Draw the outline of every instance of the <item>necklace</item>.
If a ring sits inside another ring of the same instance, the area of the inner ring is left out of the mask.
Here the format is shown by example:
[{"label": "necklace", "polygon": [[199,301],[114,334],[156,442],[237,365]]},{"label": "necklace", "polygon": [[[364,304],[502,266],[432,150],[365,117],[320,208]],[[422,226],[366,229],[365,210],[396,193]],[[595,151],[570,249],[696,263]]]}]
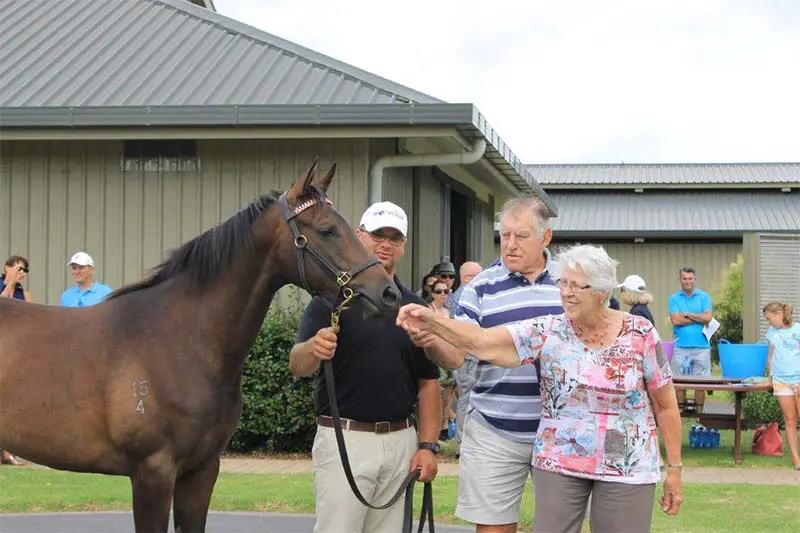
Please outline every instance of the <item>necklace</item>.
[{"label": "necklace", "polygon": [[572,322],[573,328],[577,337],[585,344],[592,346],[600,345],[600,346],[604,345],[611,329],[612,320],[608,313],[604,313],[602,319],[602,324],[594,328],[591,328]]}]

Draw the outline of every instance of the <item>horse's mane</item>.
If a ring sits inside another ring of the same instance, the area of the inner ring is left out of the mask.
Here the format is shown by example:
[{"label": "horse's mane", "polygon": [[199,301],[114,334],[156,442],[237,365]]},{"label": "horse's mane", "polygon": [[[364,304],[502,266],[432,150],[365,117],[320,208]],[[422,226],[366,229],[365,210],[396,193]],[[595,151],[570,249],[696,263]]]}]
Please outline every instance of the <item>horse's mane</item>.
[{"label": "horse's mane", "polygon": [[[251,227],[261,214],[277,202],[281,192],[273,190],[257,198],[228,219],[175,249],[171,250],[167,259],[152,269],[143,280],[123,286],[112,293],[105,299],[111,299],[158,285],[185,272],[195,287],[202,290],[219,277],[241,254],[252,246],[252,238]],[[304,196],[320,199],[324,197],[324,193],[313,187],[308,187],[304,192]]]}]

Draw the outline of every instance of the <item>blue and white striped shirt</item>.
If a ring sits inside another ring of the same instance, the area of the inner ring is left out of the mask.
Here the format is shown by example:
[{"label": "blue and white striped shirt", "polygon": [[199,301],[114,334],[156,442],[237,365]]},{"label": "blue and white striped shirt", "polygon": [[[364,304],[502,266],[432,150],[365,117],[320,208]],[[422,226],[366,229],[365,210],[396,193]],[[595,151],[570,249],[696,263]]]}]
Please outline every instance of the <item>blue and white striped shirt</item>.
[{"label": "blue and white striped shirt", "polygon": [[[502,262],[498,261],[475,277],[464,289],[459,300],[459,309],[454,319],[475,323],[485,328],[516,323],[520,321],[550,314],[559,314],[563,312],[559,291],[547,269],[532,283],[521,274],[509,271]],[[476,382],[471,394],[468,412],[491,429],[508,440],[533,444],[541,415],[540,388],[537,373],[538,365],[524,365],[512,369],[499,367],[480,361],[476,370]]]}]

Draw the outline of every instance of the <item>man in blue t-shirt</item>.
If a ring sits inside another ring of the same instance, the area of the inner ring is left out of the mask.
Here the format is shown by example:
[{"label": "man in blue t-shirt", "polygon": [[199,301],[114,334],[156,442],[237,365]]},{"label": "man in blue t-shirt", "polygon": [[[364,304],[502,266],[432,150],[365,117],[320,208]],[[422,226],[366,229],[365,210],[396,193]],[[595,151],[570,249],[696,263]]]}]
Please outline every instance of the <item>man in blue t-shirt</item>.
[{"label": "man in blue t-shirt", "polygon": [[[709,341],[703,332],[704,327],[712,320],[712,302],[709,294],[695,287],[696,281],[695,269],[684,266],[680,271],[680,281],[682,289],[669,297],[668,312],[673,326],[674,342],[673,356],[671,364],[674,375],[688,375],[698,377],[710,376],[711,364]],[[697,411],[701,413],[706,393],[702,391],[695,391],[695,403]],[[679,390],[676,394],[679,405],[685,404],[685,391]]]},{"label": "man in blue t-shirt", "polygon": [[91,256],[87,253],[81,251],[74,254],[68,262],[67,265],[71,267],[72,276],[76,283],[75,285],[65,290],[60,299],[60,305],[68,307],[86,307],[96,305],[106,298],[109,294],[113,292],[111,288],[100,282],[94,280],[94,262]]}]

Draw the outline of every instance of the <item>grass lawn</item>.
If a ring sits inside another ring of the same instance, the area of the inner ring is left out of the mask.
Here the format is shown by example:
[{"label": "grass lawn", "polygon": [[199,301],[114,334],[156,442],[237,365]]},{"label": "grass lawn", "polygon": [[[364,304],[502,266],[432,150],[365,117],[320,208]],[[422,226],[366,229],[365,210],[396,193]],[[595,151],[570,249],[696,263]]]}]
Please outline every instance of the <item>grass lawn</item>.
[{"label": "grass lawn", "polygon": [[[744,531],[751,532],[800,531],[800,515],[797,511],[797,488],[785,486],[725,485],[687,485],[685,489],[686,501],[678,517],[668,517],[659,510],[655,511],[653,532],[713,532]],[[73,511],[130,510],[130,488],[127,478],[65,472],[34,468],[2,468],[0,472],[0,513]],[[217,484],[212,503],[212,510],[230,511],[314,513],[313,481],[311,475],[222,474]],[[457,477],[441,477],[434,482],[434,500],[438,521],[459,523],[453,516],[457,492]],[[523,504],[523,531],[532,531],[532,500],[529,486]],[[418,505],[422,491],[419,486],[415,492]]]}]

